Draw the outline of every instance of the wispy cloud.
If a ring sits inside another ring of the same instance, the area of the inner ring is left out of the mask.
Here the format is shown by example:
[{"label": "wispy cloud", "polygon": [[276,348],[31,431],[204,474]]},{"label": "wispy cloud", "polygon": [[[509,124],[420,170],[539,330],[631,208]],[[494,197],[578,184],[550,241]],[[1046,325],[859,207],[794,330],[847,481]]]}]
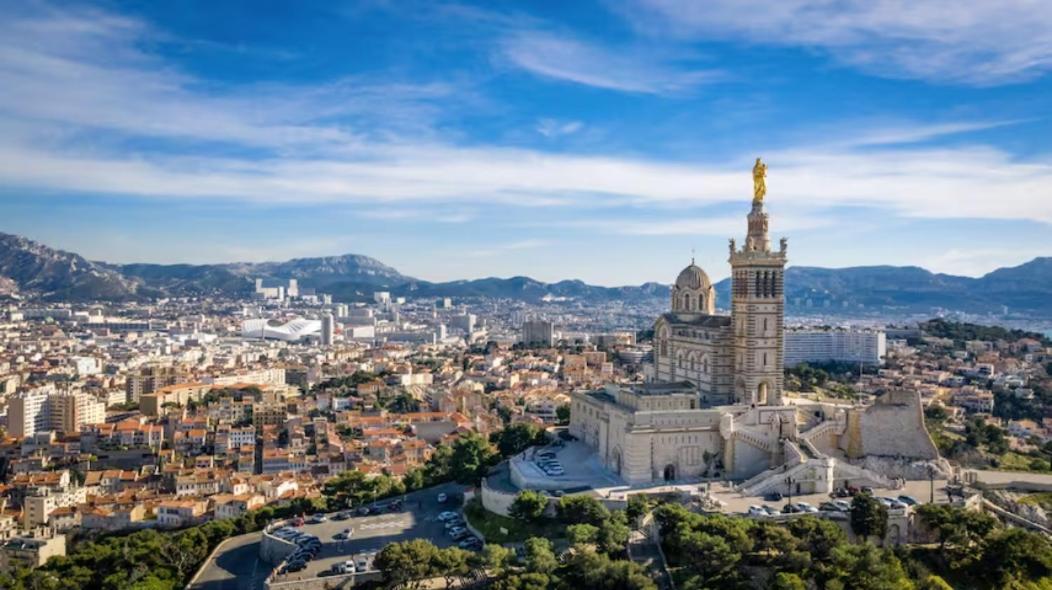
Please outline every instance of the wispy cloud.
[{"label": "wispy cloud", "polygon": [[721,80],[726,77],[724,73],[715,69],[699,69],[677,64],[643,48],[628,47],[614,48],[586,42],[570,36],[538,31],[523,31],[509,36],[503,43],[503,54],[515,65],[540,76],[598,88],[628,92],[663,95],[683,93],[702,84]]},{"label": "wispy cloud", "polygon": [[[224,90],[188,74],[142,49],[138,41],[148,25],[103,14],[58,13],[10,18],[0,24],[0,179],[5,187],[172,198],[225,198],[253,202],[345,202],[381,206],[426,204],[459,212],[478,204],[524,207],[587,205],[600,208],[629,203],[692,207],[750,198],[751,153],[719,162],[657,161],[641,157],[546,152],[478,143],[466,148],[435,133],[409,133],[405,129],[425,120],[451,90],[443,85],[359,84],[346,80],[310,87],[262,86]],[[770,163],[770,199],[796,207],[862,206],[881,209],[893,215],[951,218],[1027,219],[1052,223],[1052,160],[1045,154],[1023,160],[984,145],[935,148],[914,145],[919,139],[991,126],[990,122],[957,121],[945,125],[863,129],[839,146],[806,144],[765,154]],[[539,67],[568,68],[600,86],[605,82],[584,72],[607,73],[606,83],[643,92],[682,87],[681,70],[648,71],[633,58],[586,50],[536,62]],[[145,136],[168,141],[160,151],[128,146]],[[555,122],[546,127],[551,133],[573,132],[573,122]],[[378,131],[376,121],[389,122],[391,113],[404,113],[404,119]],[[225,143],[240,149],[209,151],[200,143]],[[348,112],[374,123],[357,126]],[[684,231],[689,222],[679,222],[672,231]]]},{"label": "wispy cloud", "polygon": [[574,120],[570,121],[564,121],[548,118],[542,118],[537,122],[536,131],[547,138],[557,138],[563,136],[574,134],[582,130],[584,126],[582,122]]},{"label": "wispy cloud", "polygon": [[[634,236],[707,236],[730,237],[739,233],[744,219],[741,214],[715,217],[699,217],[653,218],[649,219],[629,218],[595,219],[572,221],[557,224],[561,227],[569,227],[599,231],[605,233]],[[815,229],[828,226],[836,222],[833,218],[820,212],[813,212],[808,214],[779,212],[777,219],[778,232],[790,232]]]},{"label": "wispy cloud", "polygon": [[628,0],[620,4],[632,22],[651,33],[713,39],[738,39],[758,44],[819,48],[843,63],[883,75],[979,85],[1013,82],[1037,77],[1052,68],[1052,11],[1044,4],[1030,0],[959,2],[955,0],[930,0],[922,2],[903,2],[899,0],[851,0],[839,3],[819,0],[712,0],[701,2],[690,0]]}]

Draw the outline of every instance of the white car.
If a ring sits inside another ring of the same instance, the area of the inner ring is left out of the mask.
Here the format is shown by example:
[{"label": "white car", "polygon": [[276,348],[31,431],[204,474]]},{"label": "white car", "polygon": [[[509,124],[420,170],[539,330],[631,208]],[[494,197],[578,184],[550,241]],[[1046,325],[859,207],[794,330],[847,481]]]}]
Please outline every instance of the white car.
[{"label": "white car", "polygon": [[817,508],[811,504],[806,502],[797,502],[796,506],[799,512],[812,513],[816,513],[820,511]]},{"label": "white car", "polygon": [[356,566],[353,560],[347,560],[347,561],[333,565],[333,571],[342,574],[348,574],[357,572]]},{"label": "white car", "polygon": [[356,572],[364,572],[369,570],[371,563],[371,557],[365,554],[357,556],[355,560]]},{"label": "white car", "polygon": [[443,511],[438,516],[438,520],[445,521],[453,519],[458,517],[458,513],[451,511]]},{"label": "white car", "polygon": [[765,517],[770,515],[762,506],[753,505],[748,508],[747,515],[757,517]]},{"label": "white car", "polygon": [[437,496],[437,501],[440,503],[445,503],[448,499],[448,495],[445,493],[439,493]]}]

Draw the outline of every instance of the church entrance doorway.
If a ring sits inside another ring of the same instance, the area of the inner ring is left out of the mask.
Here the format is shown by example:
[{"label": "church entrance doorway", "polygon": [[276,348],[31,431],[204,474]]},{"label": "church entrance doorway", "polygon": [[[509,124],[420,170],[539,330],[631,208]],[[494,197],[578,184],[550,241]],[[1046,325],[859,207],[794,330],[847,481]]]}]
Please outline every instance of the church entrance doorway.
[{"label": "church entrance doorway", "polygon": [[664,469],[664,481],[668,482],[676,480],[676,467],[672,464],[668,464]]}]

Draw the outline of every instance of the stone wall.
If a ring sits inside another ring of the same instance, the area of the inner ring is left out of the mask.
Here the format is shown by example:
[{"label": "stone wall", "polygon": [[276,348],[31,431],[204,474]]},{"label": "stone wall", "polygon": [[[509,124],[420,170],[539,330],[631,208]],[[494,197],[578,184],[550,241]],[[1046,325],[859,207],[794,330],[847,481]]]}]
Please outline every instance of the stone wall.
[{"label": "stone wall", "polygon": [[259,550],[259,554],[263,561],[270,564],[275,565],[279,564],[295,551],[297,547],[294,543],[269,534],[269,531],[282,525],[277,523],[267,527],[263,532]]},{"label": "stone wall", "polygon": [[939,458],[938,451],[925,427],[919,392],[899,390],[889,392],[878,398],[874,404],[864,409],[857,417],[857,430],[851,422],[844,437],[850,438],[857,435],[858,440],[848,440],[844,446],[850,456],[877,456],[919,460],[934,460]]}]

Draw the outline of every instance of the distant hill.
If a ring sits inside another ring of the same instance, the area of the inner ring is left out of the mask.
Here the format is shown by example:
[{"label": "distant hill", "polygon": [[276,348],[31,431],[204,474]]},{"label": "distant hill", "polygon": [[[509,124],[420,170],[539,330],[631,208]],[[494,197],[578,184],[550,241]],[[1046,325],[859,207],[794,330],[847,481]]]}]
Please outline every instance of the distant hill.
[{"label": "distant hill", "polygon": [[[1015,267],[998,269],[978,278],[965,277],[931,272],[918,267],[873,266],[836,269],[812,267],[789,267],[786,271],[785,283],[787,303],[792,311],[799,312],[828,310],[867,311],[886,313],[898,312],[925,313],[938,309],[978,313],[999,313],[1004,305],[1014,313],[1032,314],[1038,317],[1052,317],[1052,257],[1041,257]],[[730,280],[726,279],[716,285],[719,301],[728,301],[730,294]]]},{"label": "distant hill", "polygon": [[0,289],[9,294],[35,294],[54,299],[85,300],[124,300],[137,297],[138,284],[105,265],[89,261],[76,254],[53,249],[20,236],[0,233]]},{"label": "distant hill", "polygon": [[[255,278],[273,281],[298,280],[301,286],[331,293],[337,301],[367,300],[376,289],[410,297],[491,297],[535,302],[550,299],[663,303],[668,298],[669,286],[656,283],[619,287],[594,286],[575,279],[548,283],[522,276],[432,283],[407,276],[375,259],[355,254],[273,262],[200,265],[176,264],[112,264],[88,261],[77,254],[56,250],[22,237],[0,233],[0,293],[55,300],[85,301],[90,300],[115,301],[166,296],[213,295],[237,297],[251,294]],[[999,313],[1005,305],[1014,313],[1052,319],[1052,257],[1041,257],[1016,267],[998,269],[980,278],[932,273],[920,267],[875,266],[834,269],[811,267],[789,267],[785,278],[787,305],[791,313],[828,312],[859,314],[929,313],[938,309],[980,313]],[[727,306],[730,300],[730,280],[726,279],[715,284],[720,305]]]}]

